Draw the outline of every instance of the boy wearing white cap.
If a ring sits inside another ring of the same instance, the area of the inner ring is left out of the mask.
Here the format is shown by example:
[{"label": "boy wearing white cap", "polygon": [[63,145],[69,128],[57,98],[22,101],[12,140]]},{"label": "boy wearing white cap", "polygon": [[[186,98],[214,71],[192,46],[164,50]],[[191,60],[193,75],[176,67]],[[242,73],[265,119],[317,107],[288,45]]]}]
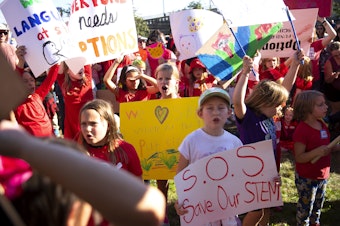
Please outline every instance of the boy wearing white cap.
[{"label": "boy wearing white cap", "polygon": [[[177,171],[177,174],[186,167],[204,157],[214,154],[218,152],[232,150],[243,145],[240,139],[234,135],[224,130],[224,124],[231,115],[230,98],[228,93],[224,90],[217,87],[213,87],[203,92],[199,99],[199,107],[197,111],[198,116],[202,119],[204,124],[203,127],[196,130],[189,134],[183,141],[179,147],[180,155]],[[213,222],[207,222],[201,225],[203,226],[207,225],[216,226],[237,226],[240,221],[236,216],[234,217],[230,217]],[[186,214],[189,211],[182,208],[181,204],[176,203],[175,206],[177,214],[182,215]]]}]

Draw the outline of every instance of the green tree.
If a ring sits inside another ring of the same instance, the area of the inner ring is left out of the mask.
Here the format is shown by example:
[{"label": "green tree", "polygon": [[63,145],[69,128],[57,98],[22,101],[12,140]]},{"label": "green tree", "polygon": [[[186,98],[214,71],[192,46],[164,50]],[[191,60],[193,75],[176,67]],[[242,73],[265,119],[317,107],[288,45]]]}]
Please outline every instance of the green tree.
[{"label": "green tree", "polygon": [[143,36],[148,37],[150,32],[149,28],[147,24],[143,19],[143,18],[137,16],[133,17],[135,18],[135,22],[136,26],[137,34]]},{"label": "green tree", "polygon": [[191,1],[187,7],[189,9],[203,9],[203,7],[200,1]]},{"label": "green tree", "polygon": [[340,16],[340,3],[335,1],[333,1],[333,16],[338,17]]}]

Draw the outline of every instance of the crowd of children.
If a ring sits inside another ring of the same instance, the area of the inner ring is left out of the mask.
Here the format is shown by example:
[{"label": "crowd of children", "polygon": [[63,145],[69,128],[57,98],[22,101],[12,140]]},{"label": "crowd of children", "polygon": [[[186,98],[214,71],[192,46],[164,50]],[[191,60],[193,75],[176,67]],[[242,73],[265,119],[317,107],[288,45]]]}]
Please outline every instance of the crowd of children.
[{"label": "crowd of children", "polygon": [[[65,62],[52,66],[43,82],[37,88],[35,77],[25,63],[26,48],[20,45],[16,51],[16,68],[30,92],[26,100],[14,110],[15,119],[30,135],[8,122],[1,123],[0,137],[14,146],[21,150],[22,144],[14,145],[14,135],[21,137],[29,142],[34,147],[46,145],[32,137],[52,137],[60,134],[65,139],[75,141],[84,148],[83,152],[97,160],[103,161],[131,174],[140,181],[125,179],[118,172],[118,178],[126,185],[133,184],[144,192],[150,192],[148,187],[143,187],[143,178],[141,164],[135,148],[129,142],[124,140],[119,128],[118,112],[114,112],[112,103],[96,98],[96,90],[104,88],[110,91],[118,103],[156,99],[169,99],[191,97],[199,97],[198,116],[203,122],[203,126],[189,134],[178,147],[180,154],[177,173],[202,158],[212,154],[237,148],[243,145],[271,139],[278,173],[280,169],[281,152],[287,151],[294,156],[296,167],[296,186],[299,197],[296,213],[297,225],[320,225],[321,210],[325,199],[326,184],[329,177],[331,152],[340,150],[338,145],[332,147],[328,146],[333,137],[324,120],[335,125],[340,117],[336,117],[340,110],[340,101],[338,93],[340,89],[340,41],[333,41],[337,33],[325,18],[318,17],[317,32],[318,39],[311,42],[311,50],[307,57],[301,49],[288,59],[280,59],[276,57],[266,58],[244,56],[242,70],[235,83],[234,92],[230,95],[197,57],[178,62],[177,58],[179,54],[173,42],[167,43],[164,34],[159,30],[152,31],[148,38],[138,36],[139,50],[135,54],[125,55],[109,61],[85,66],[76,73],[72,72]],[[74,204],[78,197],[66,190],[62,190],[68,198],[66,210],[77,209],[84,217],[82,225],[108,225],[112,222],[138,222],[131,219],[127,220],[128,214],[110,216],[111,212],[106,209],[108,204],[103,205],[82,191],[76,184],[67,182],[45,165],[37,162],[35,155],[42,154],[27,148],[33,153],[31,157],[18,153],[6,153],[3,149],[11,146],[3,146],[0,154],[22,158],[43,171],[47,168],[48,174],[58,182],[69,187],[92,205],[87,212]],[[55,82],[62,92],[58,98],[65,104],[58,109],[64,109],[60,130],[56,133],[52,125],[52,118],[43,103],[44,99]],[[243,226],[268,225],[270,221],[270,208],[252,210],[245,214],[242,220]],[[55,189],[62,189],[52,182],[42,183],[44,177],[32,170],[25,161],[20,164],[19,174],[31,176],[40,184],[51,186]],[[201,225],[225,226],[230,225],[241,225],[238,215]],[[163,209],[162,214],[153,208],[150,221],[161,220],[164,226],[170,225],[167,210]],[[98,185],[106,194],[111,191],[106,186],[123,187],[106,176],[95,181],[107,180],[109,184],[93,184],[88,190],[94,190]],[[234,114],[238,132],[236,136],[225,130],[225,123]],[[147,49],[162,45],[165,51],[160,58],[155,59]],[[168,187],[168,180],[158,180],[157,185],[167,201]],[[134,198],[125,207],[139,203],[141,192],[133,193],[136,189],[125,191]],[[17,197],[26,195],[25,190],[19,191],[15,189],[15,196],[9,196],[15,204],[21,202]],[[176,203],[175,208],[179,216],[187,214],[181,203]],[[320,55],[326,48],[330,57],[321,63]],[[254,81],[251,77],[255,66],[259,74],[259,80]],[[26,178],[12,186],[20,187],[22,183],[27,183],[29,187],[32,182]],[[148,209],[144,203],[143,208],[134,211],[138,217]],[[30,222],[32,219],[22,214],[17,207],[24,221]],[[89,207],[89,204],[79,199],[83,207]],[[7,180],[0,180],[2,186],[9,184]],[[54,151],[62,148],[52,146],[52,159]],[[63,221],[68,219],[67,213],[63,213]],[[8,194],[10,186],[6,186],[4,193]],[[10,133],[9,140],[5,140],[6,132]],[[0,25],[1,38],[5,34],[2,29]],[[7,160],[3,156],[2,168]],[[11,165],[11,172],[18,173]],[[59,169],[63,165],[52,164]],[[114,201],[126,201],[117,197]],[[79,170],[71,175],[80,174]],[[107,198],[104,193],[100,197]],[[321,35],[322,30],[327,36]],[[102,214],[96,213],[97,208]],[[89,163],[96,165],[97,161]]]}]

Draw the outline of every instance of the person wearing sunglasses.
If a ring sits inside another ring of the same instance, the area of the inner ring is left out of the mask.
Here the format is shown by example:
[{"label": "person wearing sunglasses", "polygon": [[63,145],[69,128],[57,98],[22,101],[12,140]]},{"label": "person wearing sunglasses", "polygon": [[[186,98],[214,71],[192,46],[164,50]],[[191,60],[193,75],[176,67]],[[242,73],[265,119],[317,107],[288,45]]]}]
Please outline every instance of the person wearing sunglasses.
[{"label": "person wearing sunglasses", "polygon": [[0,26],[0,49],[3,54],[7,60],[10,65],[12,66],[13,70],[15,70],[18,59],[16,53],[16,47],[15,47],[8,42],[9,38],[9,29],[7,25],[3,23],[1,23]]}]

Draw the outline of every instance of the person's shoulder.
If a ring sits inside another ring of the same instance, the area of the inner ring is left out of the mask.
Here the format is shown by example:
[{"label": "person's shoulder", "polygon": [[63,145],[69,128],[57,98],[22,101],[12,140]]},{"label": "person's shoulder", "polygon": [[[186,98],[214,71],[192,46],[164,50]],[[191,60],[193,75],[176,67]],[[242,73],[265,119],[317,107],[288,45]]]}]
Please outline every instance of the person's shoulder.
[{"label": "person's shoulder", "polygon": [[242,142],[239,137],[234,134],[233,134],[230,132],[225,130],[224,133],[225,138],[226,136],[226,141],[230,141],[237,142],[241,143],[242,146]]},{"label": "person's shoulder", "polygon": [[128,146],[129,145],[133,145],[129,143],[123,139],[117,139],[116,142],[118,145],[124,145]]},{"label": "person's shoulder", "polygon": [[196,139],[198,135],[199,136],[203,136],[201,135],[205,133],[203,133],[201,128],[199,128],[195,130],[186,135],[185,139],[184,137],[185,140]]},{"label": "person's shoulder", "polygon": [[302,132],[306,130],[306,128],[307,130],[309,126],[308,125],[308,124],[303,121],[298,121],[296,127],[296,131],[300,131],[301,129]]}]

